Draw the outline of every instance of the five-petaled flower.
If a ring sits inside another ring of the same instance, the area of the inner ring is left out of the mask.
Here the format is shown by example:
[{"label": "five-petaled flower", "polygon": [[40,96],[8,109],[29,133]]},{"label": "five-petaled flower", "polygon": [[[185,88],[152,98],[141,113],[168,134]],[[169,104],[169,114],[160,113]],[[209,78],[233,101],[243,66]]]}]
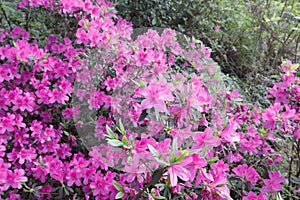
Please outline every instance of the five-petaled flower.
[{"label": "five-petaled flower", "polygon": [[165,101],[172,101],[174,100],[174,96],[173,96],[171,91],[166,87],[168,86],[158,83],[152,83],[147,87],[143,88],[140,90],[140,94],[144,96],[146,98],[142,101],[141,105],[141,109],[148,109],[154,107],[156,111],[163,112],[167,111],[167,109]]}]

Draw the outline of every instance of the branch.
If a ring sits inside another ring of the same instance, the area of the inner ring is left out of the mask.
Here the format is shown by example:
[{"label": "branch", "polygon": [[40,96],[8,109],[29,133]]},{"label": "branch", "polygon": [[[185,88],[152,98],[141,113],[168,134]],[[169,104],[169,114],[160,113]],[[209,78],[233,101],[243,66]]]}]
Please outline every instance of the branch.
[{"label": "branch", "polygon": [[5,11],[2,6],[2,2],[0,6],[0,7],[5,19],[7,22],[11,32],[12,28],[12,27],[10,22],[7,16]]}]

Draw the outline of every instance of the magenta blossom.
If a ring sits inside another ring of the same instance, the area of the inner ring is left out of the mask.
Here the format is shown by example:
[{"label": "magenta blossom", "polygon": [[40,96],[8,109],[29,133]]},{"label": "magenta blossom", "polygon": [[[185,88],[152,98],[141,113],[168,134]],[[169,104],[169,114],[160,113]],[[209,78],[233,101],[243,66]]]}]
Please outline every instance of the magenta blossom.
[{"label": "magenta blossom", "polygon": [[265,122],[264,123],[264,128],[269,128],[273,130],[275,127],[276,123],[279,113],[279,112],[282,108],[282,107],[279,103],[275,103],[274,106],[271,106],[265,110],[262,114],[262,118]]},{"label": "magenta blossom", "polygon": [[240,165],[232,169],[233,172],[238,176],[248,181],[253,185],[259,180],[259,176],[255,169],[251,166],[249,168],[247,164],[242,164],[244,165]]},{"label": "magenta blossom", "polygon": [[269,179],[267,179],[263,180],[263,181],[266,186],[265,185],[262,189],[262,191],[267,192],[275,193],[276,192],[282,190],[283,186],[283,185],[280,183],[285,181],[285,179],[284,177],[279,174],[281,173],[274,171],[276,172],[268,172],[269,176]]},{"label": "magenta blossom", "polygon": [[174,187],[177,185],[178,181],[178,176],[181,180],[185,181],[188,181],[190,178],[191,174],[190,172],[185,166],[189,164],[193,161],[192,157],[186,157],[183,161],[177,164],[172,165],[168,168],[168,172],[170,176],[171,186]]},{"label": "magenta blossom", "polygon": [[25,171],[22,169],[15,169],[14,172],[8,170],[6,176],[6,180],[3,185],[2,188],[3,190],[7,190],[11,185],[12,188],[16,188],[21,189],[22,187],[21,183],[23,182],[27,182],[28,179],[25,175]]},{"label": "magenta blossom", "polygon": [[262,193],[258,195],[257,196],[254,192],[250,191],[247,196],[244,196],[242,200],[268,200],[268,197]]},{"label": "magenta blossom", "polygon": [[195,137],[194,141],[196,142],[195,146],[201,148],[205,146],[212,147],[216,147],[220,145],[220,141],[218,137],[214,136],[213,129],[209,127],[208,128],[207,127],[203,133],[199,133],[195,134],[194,139]]},{"label": "magenta blossom", "polygon": [[174,98],[170,90],[164,85],[155,83],[151,83],[149,86],[141,89],[140,94],[144,96],[146,98],[142,101],[141,105],[141,109],[148,109],[153,107],[158,111],[163,112],[167,111],[166,105],[165,101],[172,101],[175,99]]}]

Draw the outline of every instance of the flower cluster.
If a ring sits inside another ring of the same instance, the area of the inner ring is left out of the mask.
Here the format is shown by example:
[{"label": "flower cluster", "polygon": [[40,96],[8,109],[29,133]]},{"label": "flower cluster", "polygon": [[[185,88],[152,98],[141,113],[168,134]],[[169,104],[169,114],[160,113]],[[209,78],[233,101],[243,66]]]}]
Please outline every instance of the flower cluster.
[{"label": "flower cluster", "polygon": [[17,26],[10,32],[2,30],[0,39],[0,199],[37,199],[66,198],[95,199],[208,199],[266,199],[277,196],[282,189],[285,178],[277,167],[282,158],[274,146],[277,138],[290,137],[294,142],[299,144],[300,133],[299,118],[300,80],[296,72],[298,65],[288,62],[282,64],[282,82],[276,83],[269,91],[269,98],[274,99],[274,104],[265,109],[239,101],[240,96],[237,91],[228,92],[221,87],[221,83],[217,76],[219,71],[218,67],[210,58],[210,51],[196,39],[187,39],[187,49],[180,45],[175,31],[167,29],[160,34],[156,31],[150,29],[135,40],[131,38],[133,31],[131,24],[117,16],[111,3],[100,0],[96,2],[79,0],[74,1],[22,0],[17,8],[46,9],[59,15],[75,18],[79,21],[74,40],[49,35],[46,45],[40,46],[37,41],[33,40],[28,32]]}]

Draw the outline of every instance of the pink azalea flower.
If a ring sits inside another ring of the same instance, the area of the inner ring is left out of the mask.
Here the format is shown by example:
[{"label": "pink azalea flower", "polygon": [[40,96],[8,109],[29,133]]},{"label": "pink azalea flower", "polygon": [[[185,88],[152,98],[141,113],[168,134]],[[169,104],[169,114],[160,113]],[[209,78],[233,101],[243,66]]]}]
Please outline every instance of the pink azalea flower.
[{"label": "pink azalea flower", "polygon": [[[206,200],[218,199],[218,200],[230,198],[230,191],[228,187],[226,186],[227,180],[226,175],[224,174],[215,173],[214,170],[213,172],[209,173],[213,175],[212,178],[211,182],[207,184],[204,188],[201,193],[202,198]],[[217,193],[219,194],[216,194]]]},{"label": "pink azalea flower", "polygon": [[297,117],[296,111],[295,109],[291,109],[290,107],[286,105],[285,108],[285,112],[282,113],[281,118],[283,122],[288,122],[290,120],[295,120],[293,119],[297,120],[298,116]]},{"label": "pink azalea flower", "polygon": [[243,160],[243,158],[240,154],[239,152],[235,152],[234,154],[230,151],[226,157],[227,161],[228,159],[228,162],[232,163],[233,162],[238,162],[242,160]]},{"label": "pink azalea flower", "polygon": [[276,83],[273,87],[268,90],[270,94],[274,97],[275,97],[275,103],[279,103],[288,104],[289,102],[289,92],[285,90],[288,86],[287,84],[283,83]]},{"label": "pink azalea flower", "polygon": [[6,131],[10,131],[11,132],[15,130],[14,126],[15,124],[14,119],[15,121],[15,115],[13,114],[7,113],[7,117],[0,118],[0,134],[4,134]]},{"label": "pink azalea flower", "polygon": [[67,185],[69,186],[73,186],[74,182],[76,186],[80,186],[81,184],[80,178],[82,177],[82,174],[74,169],[71,169],[66,176],[67,181]]},{"label": "pink azalea flower", "polygon": [[16,188],[21,189],[22,187],[21,182],[27,182],[28,179],[25,175],[24,177],[25,171],[22,169],[15,169],[14,172],[8,170],[6,176],[6,180],[2,187],[3,190],[7,190],[11,185],[12,188]]},{"label": "pink azalea flower", "polygon": [[205,59],[206,58],[210,58],[211,52],[203,45],[201,45],[200,52],[201,50],[204,54]]},{"label": "pink azalea flower", "polygon": [[26,161],[24,160],[30,161],[28,162],[32,162],[32,160],[36,158],[37,154],[36,155],[36,150],[34,148],[30,147],[29,149],[21,149],[21,150],[18,156],[19,158],[19,163],[22,164]]},{"label": "pink azalea flower", "polygon": [[253,185],[258,181],[259,177],[258,173],[256,171],[253,167],[248,167],[248,165],[246,164],[242,164],[244,165],[240,165],[232,169],[233,172],[238,176],[245,179],[250,182],[251,182],[252,186]]},{"label": "pink azalea flower", "polygon": [[282,190],[283,186],[283,185],[280,183],[285,181],[285,179],[284,177],[279,174],[281,173],[274,171],[276,172],[268,172],[269,176],[269,179],[267,179],[263,180],[263,181],[266,186],[265,185],[262,189],[263,192],[267,192],[274,193]]},{"label": "pink azalea flower", "polygon": [[76,171],[80,172],[88,166],[90,162],[79,155],[79,154],[75,154],[72,161],[70,162],[70,166],[73,166]]},{"label": "pink azalea flower", "polygon": [[206,160],[202,157],[201,158],[198,154],[195,154],[191,155],[191,156],[193,160],[192,162],[187,165],[187,167],[189,170],[191,174],[190,179],[190,181],[193,181],[195,179],[196,175],[197,169],[201,169],[207,165],[207,164]]},{"label": "pink azalea flower", "polygon": [[281,64],[281,69],[282,67],[283,72],[289,72],[294,73],[297,71],[295,69],[291,70],[290,71],[289,66],[293,65],[292,61],[288,60],[287,61],[285,64]]},{"label": "pink azalea flower", "polygon": [[101,194],[102,195],[107,195],[109,191],[108,191],[107,187],[108,185],[106,181],[104,179],[102,174],[100,173],[102,172],[97,172],[95,175],[95,179],[90,185],[90,187],[93,191],[93,195],[97,196],[97,195]]},{"label": "pink azalea flower", "polygon": [[178,184],[178,176],[181,180],[185,181],[188,181],[190,178],[191,174],[189,170],[185,167],[187,165],[193,161],[192,157],[186,157],[183,161],[177,164],[172,165],[168,168],[168,172],[170,176],[171,186],[174,187]]},{"label": "pink azalea flower", "polygon": [[269,128],[273,130],[275,127],[276,122],[279,114],[279,112],[282,108],[282,106],[278,103],[276,103],[272,106],[271,106],[265,110],[262,114],[262,118],[265,122],[264,123],[264,128]]},{"label": "pink azalea flower", "polygon": [[262,193],[258,195],[257,196],[254,192],[250,191],[247,196],[245,196],[241,199],[244,200],[268,200],[268,197]]},{"label": "pink azalea flower", "polygon": [[144,96],[146,98],[142,101],[141,105],[141,109],[148,109],[153,107],[158,111],[163,112],[167,111],[166,105],[165,101],[172,101],[175,99],[174,98],[171,91],[164,85],[155,83],[151,83],[148,87],[143,88],[140,90],[140,94]]},{"label": "pink azalea flower", "polygon": [[56,88],[55,87],[51,93],[50,92],[50,97],[49,102],[52,103],[59,102],[57,103],[65,104],[65,102],[69,100],[69,97],[67,95],[66,96],[64,92],[59,90]]},{"label": "pink azalea flower", "polygon": [[292,95],[295,99],[296,101],[300,101],[300,85],[294,85],[292,88]]},{"label": "pink azalea flower", "polygon": [[211,107],[212,101],[211,97],[207,89],[202,85],[203,83],[196,78],[195,77],[191,80],[193,80],[193,92],[191,96],[186,100],[191,103],[190,104],[190,105],[195,108],[200,112],[201,112],[205,111]]},{"label": "pink azalea flower", "polygon": [[229,165],[224,163],[224,161],[222,160],[218,160],[217,163],[213,164],[210,165],[211,168],[219,174],[225,174],[225,171],[226,173],[229,169]]},{"label": "pink azalea flower", "polygon": [[67,159],[66,158],[71,156],[72,155],[71,153],[71,149],[69,145],[67,144],[60,144],[60,147],[56,150],[55,154],[59,157],[63,159]]},{"label": "pink azalea flower", "polygon": [[14,191],[12,191],[8,194],[10,195],[5,199],[8,200],[21,200],[21,196],[19,194],[15,194]]},{"label": "pink azalea flower", "polygon": [[296,138],[300,138],[300,128],[297,128],[294,132],[294,137]]},{"label": "pink azalea flower", "polygon": [[143,66],[141,65],[146,65],[146,66],[150,64],[152,59],[152,57],[151,53],[148,52],[150,51],[145,52],[142,50],[140,51],[136,54],[135,55],[135,56],[137,60],[137,64],[135,64],[139,67]]},{"label": "pink azalea flower", "polygon": [[40,180],[43,183],[45,183],[47,178],[47,173],[48,175],[49,171],[43,167],[39,165],[35,166],[37,167],[31,168],[31,169],[33,177]]},{"label": "pink azalea flower", "polygon": [[43,199],[51,199],[52,195],[51,196],[51,191],[53,191],[53,187],[52,187],[48,184],[47,184],[40,189],[39,188],[39,192],[41,193],[40,199],[42,200]]},{"label": "pink azalea flower", "polygon": [[239,142],[240,140],[240,136],[236,131],[238,127],[238,123],[232,120],[230,120],[230,121],[226,128],[222,131],[221,136],[224,142],[227,142],[233,145],[234,145],[235,142]]},{"label": "pink azalea flower", "polygon": [[213,129],[209,127],[207,127],[203,133],[199,133],[195,134],[194,139],[195,143],[196,141],[195,148],[201,148],[205,146],[212,147],[216,147],[220,145],[220,141],[218,137],[214,136]]}]

